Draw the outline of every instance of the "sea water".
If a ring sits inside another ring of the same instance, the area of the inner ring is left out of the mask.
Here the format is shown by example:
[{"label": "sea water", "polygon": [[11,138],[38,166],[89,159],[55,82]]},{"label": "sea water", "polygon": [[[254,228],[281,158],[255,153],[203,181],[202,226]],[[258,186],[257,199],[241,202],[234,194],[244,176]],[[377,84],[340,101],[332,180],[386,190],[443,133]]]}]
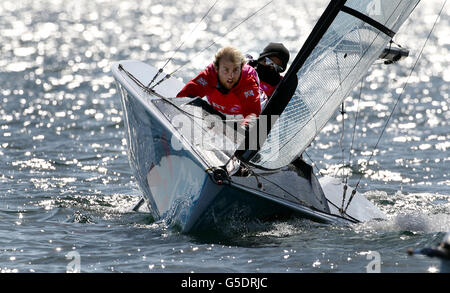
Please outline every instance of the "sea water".
[{"label": "sea water", "polygon": [[[351,186],[361,180],[358,190],[389,216],[387,221],[375,221],[345,227],[319,224],[303,220],[247,225],[225,238],[197,237],[182,234],[163,223],[154,221],[146,211],[131,212],[141,196],[128,163],[121,104],[110,69],[111,62],[126,59],[136,59],[160,67],[173,57],[165,69],[168,73],[177,70],[176,76],[186,82],[209,64],[218,48],[229,43],[256,57],[268,42],[283,42],[291,53],[291,61],[305,40],[328,1],[278,1],[272,3],[242,24],[237,25],[265,4],[260,1],[219,1],[202,21],[213,1],[118,1],[96,0],[59,1],[53,0],[1,0],[0,5],[0,224],[0,272],[303,272],[437,272],[439,260],[407,256],[407,249],[436,245],[450,228],[450,154],[449,114],[450,48],[448,8],[441,16],[413,73],[408,77],[444,1],[422,1],[395,37],[396,42],[410,49],[410,57],[401,63],[388,66],[381,63],[373,65],[363,80],[345,101],[344,161],[340,144],[342,121],[339,113],[330,121],[306,152],[314,162],[316,175],[347,176]],[[399,103],[382,137],[372,160],[368,160],[398,97]],[[353,128],[357,112],[358,119],[353,137]]]}]

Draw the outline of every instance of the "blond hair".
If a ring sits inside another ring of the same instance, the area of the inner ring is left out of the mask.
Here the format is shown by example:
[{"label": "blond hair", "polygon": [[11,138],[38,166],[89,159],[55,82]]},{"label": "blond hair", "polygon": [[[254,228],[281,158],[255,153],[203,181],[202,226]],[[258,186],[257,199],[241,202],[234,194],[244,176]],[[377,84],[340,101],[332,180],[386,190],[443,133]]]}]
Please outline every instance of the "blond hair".
[{"label": "blond hair", "polygon": [[224,59],[231,62],[236,65],[240,65],[242,69],[246,61],[244,56],[243,55],[239,50],[235,48],[230,46],[227,46],[222,48],[216,53],[214,62],[214,66],[218,69],[220,60]]}]

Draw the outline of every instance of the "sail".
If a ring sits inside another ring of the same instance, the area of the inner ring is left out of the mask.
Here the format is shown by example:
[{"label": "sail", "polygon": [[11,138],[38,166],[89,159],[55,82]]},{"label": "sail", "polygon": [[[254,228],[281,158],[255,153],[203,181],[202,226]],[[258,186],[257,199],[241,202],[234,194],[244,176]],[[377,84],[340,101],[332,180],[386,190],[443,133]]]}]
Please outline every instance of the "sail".
[{"label": "sail", "polygon": [[366,72],[370,66],[380,55],[395,33],[417,5],[420,0],[360,0],[340,1],[332,0],[293,62],[289,70],[262,113],[272,118],[268,128],[269,132],[257,150],[246,149],[235,152],[239,158],[255,166],[267,169],[275,169],[283,167],[293,161],[298,155],[304,151],[333,115],[339,106]]}]

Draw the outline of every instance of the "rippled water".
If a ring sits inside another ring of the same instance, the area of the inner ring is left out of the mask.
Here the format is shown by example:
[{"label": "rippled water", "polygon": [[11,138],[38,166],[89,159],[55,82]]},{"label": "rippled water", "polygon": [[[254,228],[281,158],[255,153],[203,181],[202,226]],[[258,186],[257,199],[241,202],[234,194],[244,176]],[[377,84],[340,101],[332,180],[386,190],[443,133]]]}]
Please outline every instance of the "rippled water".
[{"label": "rippled water", "polygon": [[350,183],[354,185],[363,174],[360,190],[390,217],[388,221],[359,224],[351,227],[333,227],[299,220],[243,228],[240,232],[225,239],[197,238],[180,234],[162,223],[153,223],[147,212],[130,212],[140,195],[127,161],[121,106],[110,70],[111,62],[124,59],[135,59],[162,66],[184,39],[183,45],[166,68],[169,72],[177,69],[177,77],[188,80],[209,63],[218,47],[230,43],[255,56],[270,41],[282,41],[295,55],[328,1],[276,1],[225,36],[227,32],[265,4],[260,1],[247,1],[241,4],[230,1],[218,2],[207,18],[196,25],[214,1],[133,1],[89,0],[71,1],[3,0],[0,4],[0,210],[0,272],[65,272],[72,261],[65,256],[71,252],[79,254],[81,272],[365,272],[373,250],[381,255],[381,272],[434,272],[439,264],[433,259],[406,256],[407,248],[437,244],[450,226],[449,115],[450,48],[448,8],[443,14],[430,39],[380,143],[375,157],[367,164],[371,152],[444,1],[423,1],[395,38],[396,42],[411,49],[411,57],[401,64],[389,66],[377,64],[372,67],[362,85],[362,96],[358,103],[359,88],[346,100],[347,116],[344,136],[345,160],[348,164],[355,113],[360,109],[350,168],[343,168],[340,145],[341,121],[339,114],[331,121],[307,151],[322,174],[337,175],[350,174]]}]

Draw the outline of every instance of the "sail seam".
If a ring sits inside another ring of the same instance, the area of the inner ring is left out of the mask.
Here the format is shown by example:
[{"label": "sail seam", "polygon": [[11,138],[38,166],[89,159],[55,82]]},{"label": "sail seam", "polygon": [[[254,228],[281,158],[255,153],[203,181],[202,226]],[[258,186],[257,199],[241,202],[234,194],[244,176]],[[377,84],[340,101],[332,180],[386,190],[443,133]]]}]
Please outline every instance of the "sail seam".
[{"label": "sail seam", "polygon": [[354,9],[347,6],[343,6],[341,10],[341,11],[351,15],[359,19],[377,29],[392,38],[395,36],[395,32],[390,29],[384,25],[372,18]]}]

